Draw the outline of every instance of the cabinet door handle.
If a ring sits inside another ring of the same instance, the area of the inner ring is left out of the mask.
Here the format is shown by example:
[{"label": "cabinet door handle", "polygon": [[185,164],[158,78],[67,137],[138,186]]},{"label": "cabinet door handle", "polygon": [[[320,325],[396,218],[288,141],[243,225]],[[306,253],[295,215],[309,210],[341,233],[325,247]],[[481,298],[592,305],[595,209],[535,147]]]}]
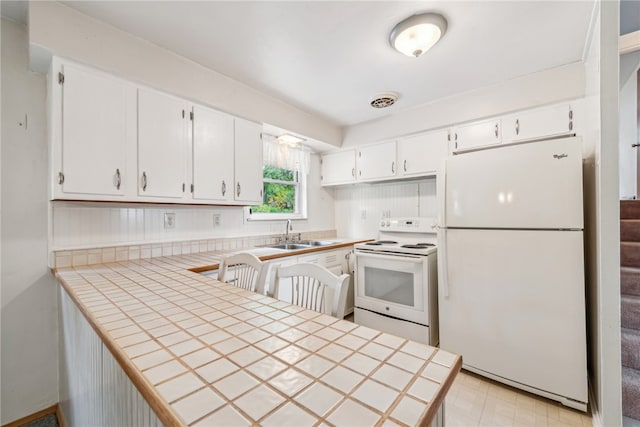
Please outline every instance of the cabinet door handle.
[{"label": "cabinet door handle", "polygon": [[516,136],[517,135],[519,135],[519,119],[517,119],[515,125]]},{"label": "cabinet door handle", "polygon": [[241,193],[241,186],[239,182],[237,184],[237,197],[239,197]]},{"label": "cabinet door handle", "polygon": [[573,130],[573,112],[571,108],[569,111],[569,130]]},{"label": "cabinet door handle", "polygon": [[494,129],[494,133],[496,138],[498,138],[498,125],[496,122]]},{"label": "cabinet door handle", "polygon": [[226,192],[226,184],[224,180],[222,182],[221,188],[222,196],[225,196]]},{"label": "cabinet door handle", "polygon": [[355,168],[352,168],[352,176],[355,177]]},{"label": "cabinet door handle", "polygon": [[393,173],[395,173],[395,161],[393,161],[391,167],[392,174]]},{"label": "cabinet door handle", "polygon": [[64,183],[65,179],[65,177],[63,173],[61,172],[59,172],[58,177],[58,184],[62,185]]},{"label": "cabinet door handle", "polygon": [[145,191],[146,191],[148,182],[148,178],[147,177],[146,172],[143,172],[142,177],[142,190]]},{"label": "cabinet door handle", "polygon": [[119,169],[116,169],[116,183],[115,185],[117,190],[119,190],[121,186],[121,175]]},{"label": "cabinet door handle", "polygon": [[404,172],[407,172],[407,161],[405,158],[403,166]]}]

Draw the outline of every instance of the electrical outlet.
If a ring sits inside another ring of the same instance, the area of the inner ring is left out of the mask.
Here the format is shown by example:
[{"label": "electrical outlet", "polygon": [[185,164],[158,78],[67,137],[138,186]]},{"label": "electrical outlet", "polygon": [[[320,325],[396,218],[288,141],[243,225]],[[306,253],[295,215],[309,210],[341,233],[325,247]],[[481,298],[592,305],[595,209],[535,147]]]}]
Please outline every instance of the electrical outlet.
[{"label": "electrical outlet", "polygon": [[165,213],[164,216],[164,228],[167,229],[174,229],[175,227],[175,213]]},{"label": "electrical outlet", "polygon": [[221,223],[221,214],[217,213],[218,214],[213,214],[213,224],[214,228],[216,227],[220,227]]}]

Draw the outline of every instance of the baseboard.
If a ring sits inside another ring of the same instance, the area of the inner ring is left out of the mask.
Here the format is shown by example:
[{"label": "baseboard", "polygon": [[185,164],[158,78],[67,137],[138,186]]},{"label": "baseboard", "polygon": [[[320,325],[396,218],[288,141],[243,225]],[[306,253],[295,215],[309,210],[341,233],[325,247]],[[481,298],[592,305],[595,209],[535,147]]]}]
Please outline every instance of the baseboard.
[{"label": "baseboard", "polygon": [[59,427],[66,427],[66,424],[63,412],[62,413],[62,408],[59,403],[57,406],[56,404],[57,409],[56,410],[56,414]]},{"label": "baseboard", "polygon": [[[59,410],[59,406],[60,405],[56,404],[52,406],[41,410],[37,412],[24,417],[10,423],[6,424],[1,427],[20,427],[47,416],[52,414],[57,416],[59,421],[60,419],[58,416]],[[64,424],[60,424],[61,427],[64,427]]]}]

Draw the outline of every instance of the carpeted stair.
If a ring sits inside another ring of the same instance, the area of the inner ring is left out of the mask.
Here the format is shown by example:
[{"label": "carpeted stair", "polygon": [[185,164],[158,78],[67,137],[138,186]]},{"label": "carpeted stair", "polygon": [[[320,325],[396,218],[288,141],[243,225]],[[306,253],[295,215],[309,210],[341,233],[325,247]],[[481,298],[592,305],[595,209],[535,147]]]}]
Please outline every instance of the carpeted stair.
[{"label": "carpeted stair", "polygon": [[620,207],[621,273],[621,352],[622,374],[622,410],[625,417],[640,421],[640,200],[630,200],[621,202]]}]

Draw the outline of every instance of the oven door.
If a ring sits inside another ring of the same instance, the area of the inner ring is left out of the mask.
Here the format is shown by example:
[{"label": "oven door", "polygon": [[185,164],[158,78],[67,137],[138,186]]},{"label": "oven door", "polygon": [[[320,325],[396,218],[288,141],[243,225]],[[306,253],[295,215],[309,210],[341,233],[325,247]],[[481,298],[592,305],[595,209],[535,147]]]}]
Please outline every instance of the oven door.
[{"label": "oven door", "polygon": [[424,325],[428,325],[428,292],[426,292],[426,286],[428,282],[428,273],[426,257],[422,256],[402,254],[387,254],[356,251],[356,306],[365,309],[397,318],[414,322]]}]

